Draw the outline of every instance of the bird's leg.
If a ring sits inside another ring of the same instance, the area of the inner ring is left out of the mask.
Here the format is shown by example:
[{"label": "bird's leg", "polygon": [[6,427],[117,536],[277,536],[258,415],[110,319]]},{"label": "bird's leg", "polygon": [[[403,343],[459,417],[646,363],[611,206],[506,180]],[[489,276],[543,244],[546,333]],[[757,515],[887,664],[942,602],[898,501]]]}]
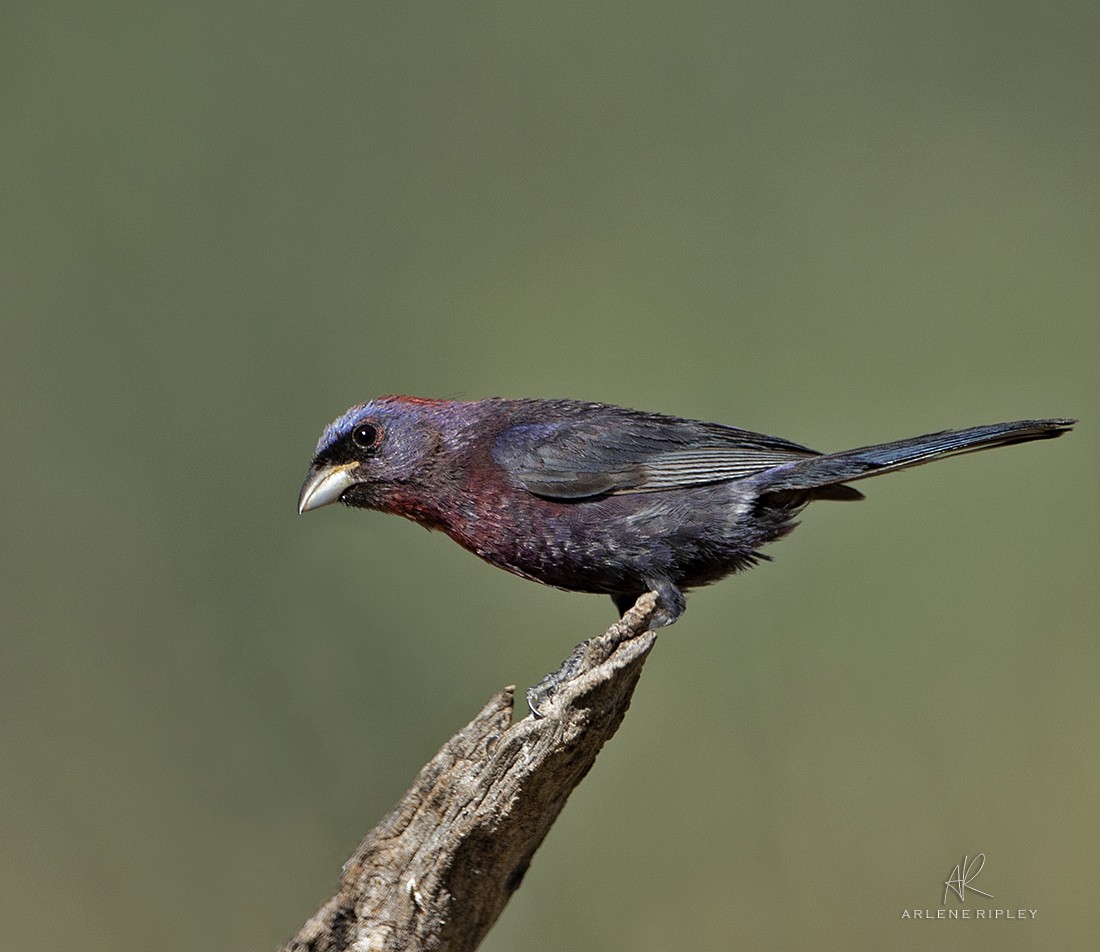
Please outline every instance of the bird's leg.
[{"label": "bird's leg", "polygon": [[654,629],[672,624],[681,616],[686,609],[686,597],[683,591],[668,579],[649,580],[648,585],[649,589],[657,593],[657,605],[650,624],[650,628]]},{"label": "bird's leg", "polygon": [[642,593],[637,597],[620,593],[610,596],[624,616],[641,601],[641,608],[629,621],[615,624],[603,635],[578,644],[557,670],[547,675],[537,684],[528,688],[525,694],[532,717],[539,718],[545,716],[552,701],[560,688],[594,663],[594,657],[599,661],[606,660],[624,640],[634,638],[670,623],[683,612],[685,599],[681,590],[670,582],[653,585],[652,594]]},{"label": "bird's leg", "polygon": [[670,625],[680,617],[686,609],[686,598],[682,590],[668,579],[648,580],[645,590],[629,593],[618,593],[610,595],[621,616],[625,615],[634,605],[639,597],[646,591],[654,591],[657,595],[657,606],[650,624],[651,629]]},{"label": "bird's leg", "polygon": [[640,590],[636,592],[612,594],[611,597],[621,617],[625,615],[634,605],[643,592]]}]

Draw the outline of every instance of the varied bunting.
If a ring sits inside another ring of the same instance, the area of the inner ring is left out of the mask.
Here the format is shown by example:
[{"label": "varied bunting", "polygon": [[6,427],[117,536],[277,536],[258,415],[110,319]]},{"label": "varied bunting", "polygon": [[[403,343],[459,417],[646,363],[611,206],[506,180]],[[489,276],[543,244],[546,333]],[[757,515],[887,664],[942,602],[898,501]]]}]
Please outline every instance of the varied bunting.
[{"label": "varied bunting", "polygon": [[389,395],[351,408],[323,431],[299,499],[299,513],[336,502],[394,513],[443,532],[487,562],[523,577],[566,590],[608,594],[624,613],[645,590],[659,593],[654,625],[673,623],[685,609],[684,590],[711,583],[764,558],[758,548],[789,533],[799,510],[815,499],[858,500],[863,495],[846,483],[956,454],[1063,435],[1075,421],[1066,419],[1031,420],[972,427],[824,455],[783,439],[732,427],[594,403],[566,400],[493,398],[468,403]]}]

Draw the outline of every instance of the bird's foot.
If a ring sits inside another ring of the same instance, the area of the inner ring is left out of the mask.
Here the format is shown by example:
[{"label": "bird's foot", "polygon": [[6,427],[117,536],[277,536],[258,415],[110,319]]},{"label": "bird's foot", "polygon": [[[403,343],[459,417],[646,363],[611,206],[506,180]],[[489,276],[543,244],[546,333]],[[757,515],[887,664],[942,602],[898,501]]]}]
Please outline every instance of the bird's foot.
[{"label": "bird's foot", "polygon": [[563,661],[559,668],[543,677],[539,683],[527,688],[525,695],[531,714],[536,718],[541,718],[546,704],[550,702],[560,685],[570,680],[581,668],[588,642],[586,641],[576,646],[572,653]]},{"label": "bird's foot", "polygon": [[686,609],[686,597],[683,591],[669,581],[659,581],[653,583],[650,588],[657,593],[657,604],[650,623],[650,628],[654,629],[670,625],[680,617]]},{"label": "bird's foot", "polygon": [[[653,591],[657,597],[656,607],[651,616],[649,626],[651,630],[667,626],[676,621],[686,609],[686,597],[683,591],[670,581],[664,580],[656,580],[648,583],[648,590]],[[610,596],[621,615],[625,615],[635,604],[642,594],[623,593]]]}]

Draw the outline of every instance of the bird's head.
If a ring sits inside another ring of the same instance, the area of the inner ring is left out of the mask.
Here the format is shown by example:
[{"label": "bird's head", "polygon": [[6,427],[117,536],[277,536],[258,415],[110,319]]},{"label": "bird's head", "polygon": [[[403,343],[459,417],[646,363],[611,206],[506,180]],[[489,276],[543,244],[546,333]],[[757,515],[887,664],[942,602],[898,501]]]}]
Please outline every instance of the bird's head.
[{"label": "bird's head", "polygon": [[443,438],[447,411],[455,404],[404,397],[386,397],[354,406],[326,427],[318,443],[309,472],[300,492],[298,507],[300,514],[339,501],[352,506],[398,511],[408,506],[430,465],[431,457]]}]

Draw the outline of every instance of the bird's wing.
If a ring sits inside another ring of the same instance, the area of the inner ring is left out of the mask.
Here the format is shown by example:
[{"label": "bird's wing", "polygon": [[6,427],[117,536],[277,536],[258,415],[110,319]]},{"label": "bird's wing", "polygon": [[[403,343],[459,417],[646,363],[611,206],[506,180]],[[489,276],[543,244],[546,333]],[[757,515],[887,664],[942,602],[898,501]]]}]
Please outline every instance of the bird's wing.
[{"label": "bird's wing", "polygon": [[661,491],[742,478],[779,465],[820,455],[814,451],[787,441],[735,428],[587,404],[586,411],[549,422],[517,422],[498,435],[491,452],[496,463],[504,469],[513,483],[538,496],[560,499],[578,499],[601,495]]}]

